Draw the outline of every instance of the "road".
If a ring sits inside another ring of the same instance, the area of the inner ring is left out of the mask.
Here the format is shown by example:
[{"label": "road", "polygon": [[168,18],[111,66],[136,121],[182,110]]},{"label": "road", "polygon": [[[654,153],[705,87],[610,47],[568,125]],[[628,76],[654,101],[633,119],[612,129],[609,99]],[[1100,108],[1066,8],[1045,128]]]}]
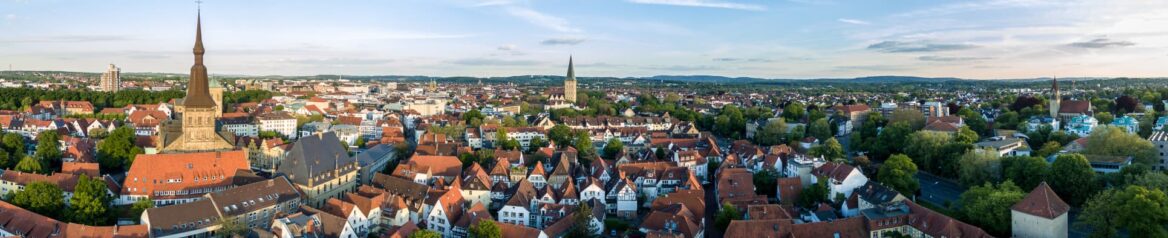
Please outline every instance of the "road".
[{"label": "road", "polygon": [[966,189],[952,181],[929,174],[922,172],[918,172],[915,177],[917,178],[920,184],[921,191],[921,195],[917,200],[923,200],[938,206],[945,206],[950,205],[945,202],[952,203],[959,199],[961,195]]}]

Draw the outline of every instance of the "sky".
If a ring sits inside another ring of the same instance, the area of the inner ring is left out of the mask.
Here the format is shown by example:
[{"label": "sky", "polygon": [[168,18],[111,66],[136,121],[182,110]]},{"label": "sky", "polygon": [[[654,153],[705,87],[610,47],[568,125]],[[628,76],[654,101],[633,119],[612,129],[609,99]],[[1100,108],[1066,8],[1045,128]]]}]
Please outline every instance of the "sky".
[{"label": "sky", "polygon": [[[1168,1],[990,0],[978,1],[920,0],[845,1],[841,0],[581,0],[376,0],[328,1],[262,0],[246,1],[206,0],[201,3],[207,67],[212,74],[275,75],[314,75],[318,74],[463,76],[564,75],[569,56],[573,56],[578,77],[635,77],[661,75],[710,75],[770,78],[840,78],[885,75],[995,79],[1047,77],[1168,77]],[[54,70],[100,72],[113,62],[125,72],[187,73],[193,61],[192,53],[198,4],[193,1],[134,1],[0,0],[0,68],[18,70]]]}]

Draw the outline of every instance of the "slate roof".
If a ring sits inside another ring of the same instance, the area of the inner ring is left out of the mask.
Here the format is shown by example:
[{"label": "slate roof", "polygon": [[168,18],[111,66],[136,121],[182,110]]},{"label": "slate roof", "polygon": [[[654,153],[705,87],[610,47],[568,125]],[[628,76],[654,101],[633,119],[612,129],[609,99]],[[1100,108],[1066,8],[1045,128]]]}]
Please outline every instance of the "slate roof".
[{"label": "slate roof", "polygon": [[[350,171],[356,170],[355,159],[349,156],[347,151],[341,146],[341,142],[335,134],[330,132],[300,138],[293,146],[286,159],[282,161],[276,172],[286,175],[294,184],[310,186],[322,181],[329,181]],[[310,178],[316,178],[311,182]]]}]

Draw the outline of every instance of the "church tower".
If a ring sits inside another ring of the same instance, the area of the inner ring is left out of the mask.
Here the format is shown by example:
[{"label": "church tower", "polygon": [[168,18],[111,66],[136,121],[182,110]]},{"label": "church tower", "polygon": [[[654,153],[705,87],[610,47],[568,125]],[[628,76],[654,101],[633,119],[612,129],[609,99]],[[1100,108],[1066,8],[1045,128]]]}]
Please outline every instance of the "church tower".
[{"label": "church tower", "polygon": [[182,102],[181,121],[176,122],[172,121],[167,127],[180,127],[177,131],[172,129],[163,131],[160,140],[163,144],[160,149],[164,152],[187,152],[232,150],[234,146],[216,132],[216,111],[219,107],[210,90],[208,73],[203,63],[203,56],[205,52],[202,41],[201,32],[201,13],[197,19],[195,44],[193,50],[195,62],[191,69],[186,96]]},{"label": "church tower", "polygon": [[564,100],[569,102],[573,104],[577,102],[577,83],[576,79],[574,75],[574,71],[572,57],[570,56],[568,69],[566,78],[564,82]]},{"label": "church tower", "polygon": [[1052,94],[1049,100],[1050,106],[1049,104],[1050,116],[1052,118],[1058,118],[1058,115],[1061,103],[1061,95],[1058,87],[1058,83],[1057,78],[1053,78],[1052,83]]}]

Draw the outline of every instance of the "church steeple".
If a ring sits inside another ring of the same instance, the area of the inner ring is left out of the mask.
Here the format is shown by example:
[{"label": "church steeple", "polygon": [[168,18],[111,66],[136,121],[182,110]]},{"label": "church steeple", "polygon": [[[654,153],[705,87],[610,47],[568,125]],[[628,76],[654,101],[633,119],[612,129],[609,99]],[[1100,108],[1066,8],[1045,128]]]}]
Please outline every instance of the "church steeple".
[{"label": "church steeple", "polygon": [[566,80],[568,80],[575,81],[574,72],[574,70],[572,56],[570,56],[569,61],[569,65],[567,73]]},{"label": "church steeple", "polygon": [[203,63],[203,58],[205,51],[202,41],[201,30],[201,10],[200,8],[197,18],[196,37],[193,52],[195,61],[191,69],[190,77],[187,88],[187,93],[186,97],[183,101],[183,106],[188,108],[195,107],[204,107],[208,108],[216,106],[209,92],[207,70]]}]

